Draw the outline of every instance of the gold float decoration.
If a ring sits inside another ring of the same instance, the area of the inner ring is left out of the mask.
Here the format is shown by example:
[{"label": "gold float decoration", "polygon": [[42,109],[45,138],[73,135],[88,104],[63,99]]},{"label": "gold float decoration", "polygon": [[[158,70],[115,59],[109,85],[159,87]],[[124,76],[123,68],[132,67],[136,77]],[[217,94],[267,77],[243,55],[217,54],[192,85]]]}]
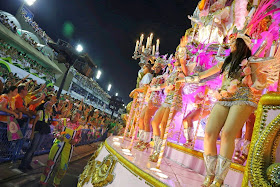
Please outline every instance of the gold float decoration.
[{"label": "gold float decoration", "polygon": [[95,166],[92,173],[92,178],[91,182],[94,187],[100,187],[105,186],[111,183],[112,183],[113,180],[115,176],[115,174],[113,174],[113,171],[115,167],[117,160],[113,155],[109,154],[104,158],[102,162],[98,161],[95,162]]},{"label": "gold float decoration", "polygon": [[269,93],[262,96],[258,105],[258,108],[256,112],[256,118],[251,144],[244,175],[242,186],[245,187],[249,186],[249,182],[253,186],[267,186],[265,187],[274,186],[280,186],[279,178],[280,174],[280,163],[275,163],[275,157],[277,145],[279,144],[280,134],[280,112],[268,125],[266,122],[269,111],[274,110],[280,110],[280,95],[276,93]]},{"label": "gold float decoration", "polygon": [[148,173],[139,168],[128,160],[122,155],[119,153],[112,147],[108,144],[107,140],[105,140],[105,147],[108,152],[113,155],[117,157],[119,163],[123,165],[126,168],[132,173],[136,176],[139,176],[139,178],[143,179],[146,181],[145,183],[151,186],[156,186],[165,187],[169,186],[167,185],[163,182],[154,177]]},{"label": "gold float decoration", "polygon": [[266,174],[267,172],[267,177],[270,182],[272,185],[273,186],[280,186],[280,163],[276,163],[271,165],[268,167]]},{"label": "gold float decoration", "polygon": [[104,145],[103,141],[102,143],[100,143],[99,147],[91,157],[88,162],[87,164],[84,168],[84,169],[83,173],[79,176],[79,180],[78,181],[77,187],[82,187],[85,183],[89,182],[90,178],[91,178],[91,174],[94,170],[95,166],[95,162],[97,162],[95,160],[99,154],[102,149]]}]

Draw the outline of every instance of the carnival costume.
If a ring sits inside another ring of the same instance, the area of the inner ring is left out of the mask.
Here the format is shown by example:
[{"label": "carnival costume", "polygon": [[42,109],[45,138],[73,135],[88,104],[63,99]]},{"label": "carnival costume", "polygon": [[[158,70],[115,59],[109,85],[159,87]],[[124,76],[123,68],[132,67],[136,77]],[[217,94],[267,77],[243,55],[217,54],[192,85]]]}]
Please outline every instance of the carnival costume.
[{"label": "carnival costume", "polygon": [[[146,85],[150,84],[151,81],[153,77],[154,76],[150,73],[146,73],[148,74],[145,74],[139,83],[139,88],[142,88]],[[140,92],[139,91],[137,102],[139,104],[144,101],[145,103],[146,101],[145,102],[145,97],[144,93]]]},{"label": "carnival costume", "polygon": [[[145,94],[141,92],[139,92],[137,98],[137,102],[136,104],[137,110],[134,114],[134,118],[136,118],[139,114],[144,106],[148,103],[147,102],[145,98]],[[145,86],[146,85],[150,84],[151,81],[153,77],[154,76],[150,73],[146,73],[143,77],[141,81],[139,83],[139,88],[144,88]],[[138,143],[133,147],[137,149],[145,142],[142,140],[146,139],[144,140],[148,139],[148,135],[144,130],[140,129],[138,135],[139,135],[139,139]],[[140,107],[141,105],[142,104],[142,107]],[[142,103],[143,101],[145,103]]]},{"label": "carnival costume", "polygon": [[[176,93],[174,88],[171,90],[166,90],[166,87],[165,89],[165,93],[166,91],[168,92],[164,101],[161,107],[166,108],[171,108],[172,104],[174,104],[174,110],[177,112],[181,112],[182,108],[182,88],[181,86],[178,93]],[[153,134],[154,146],[154,151],[152,155],[150,155],[150,161],[155,162],[157,162],[160,152],[160,151],[163,141],[160,136],[154,135]],[[182,72],[181,70],[174,68],[174,69],[170,74],[165,83],[167,87],[168,86],[173,85],[175,86],[176,82],[177,79]],[[175,94],[177,94],[176,98],[175,95]],[[174,98],[176,99],[174,102]]]},{"label": "carnival costume", "polygon": [[[148,107],[157,107],[157,108],[161,106],[163,100],[164,94],[163,95],[162,91],[152,91],[150,94],[150,96],[148,100],[149,101],[145,101],[148,103]],[[165,75],[160,75],[156,77],[155,77],[151,84],[149,85],[152,86],[156,86],[160,84],[163,84],[165,79],[164,76]]]},{"label": "carnival costume", "polygon": [[[153,90],[155,91],[148,92],[145,98],[145,106],[146,104],[148,108],[147,110],[156,108],[157,110],[161,105],[163,100],[164,94],[163,96],[162,90]],[[140,129],[139,132],[139,143],[134,147],[137,149],[141,151],[145,151],[144,150],[149,148],[149,144],[151,140],[151,133],[150,131],[148,132],[142,129]],[[157,86],[158,86],[164,83],[165,79],[165,75],[159,75],[155,77],[151,80],[150,87]],[[166,61],[164,57],[162,58],[160,57],[156,59],[156,61],[153,67],[160,66],[162,70],[165,68],[168,62]],[[144,124],[144,126],[147,125],[151,125],[149,124]],[[146,110],[145,113],[147,112]]]},{"label": "carnival costume", "polygon": [[[251,91],[250,87],[253,85],[251,77],[252,72],[247,59],[242,59],[244,60],[240,63],[240,67],[235,72],[229,75],[229,69],[232,67],[230,62],[225,68],[223,74],[222,82],[222,86],[220,90],[215,92],[215,97],[218,99],[217,104],[224,106],[230,107],[234,105],[248,105],[254,107],[256,106],[255,100]],[[207,174],[203,183],[203,186],[221,186],[228,172],[231,161],[228,159],[220,155],[218,156],[204,155],[204,157]],[[185,82],[195,82],[200,83],[200,78],[199,73],[185,78]],[[250,49],[251,39],[244,35],[237,36],[242,39],[246,46]],[[207,75],[203,77],[208,77],[216,73],[214,72]],[[212,67],[218,71],[220,68],[218,65],[217,67]]]},{"label": "carnival costume", "polygon": [[[212,85],[217,85],[218,80],[216,74],[215,74],[200,82],[200,85],[194,84],[190,84],[186,83],[183,89],[185,97],[184,100],[187,100],[187,104],[192,103],[195,105],[194,107],[183,120],[184,126],[184,135],[186,139],[186,143],[183,145],[189,148],[194,148],[195,136],[194,130],[191,119],[187,119],[197,111],[201,109],[199,118],[201,118],[203,114],[209,112],[211,107],[210,105],[211,103],[207,96],[207,90],[209,89],[203,84],[207,81],[212,80],[206,86],[209,87],[216,87]],[[213,53],[211,52],[207,52],[209,45],[205,45],[201,44],[197,47],[193,45],[189,44],[185,47],[180,46],[178,50],[178,56],[186,62],[187,72],[185,72],[186,75],[190,75],[205,71],[206,70],[213,66],[214,57],[212,57]],[[186,60],[186,53],[190,56],[190,60]]]},{"label": "carnival costume", "polygon": [[[164,101],[162,105],[162,107],[169,108],[171,107],[175,93],[176,94],[174,89],[168,92]],[[166,84],[169,85],[175,85],[177,79],[180,73],[182,73],[182,71],[180,70],[173,70],[166,81]],[[175,110],[179,112],[182,110],[182,91],[181,89],[179,94],[178,92],[177,100],[176,98],[175,105]]]},{"label": "carnival costume", "polygon": [[59,185],[66,172],[68,168],[68,165],[72,156],[74,145],[70,144],[70,141],[73,141],[77,143],[80,141],[81,137],[81,130],[82,126],[77,122],[76,123],[72,123],[69,119],[63,118],[60,123],[60,124],[57,125],[55,133],[55,137],[63,136],[64,141],[62,141],[57,138],[54,141],[53,146],[52,146],[49,154],[47,163],[43,173],[41,176],[40,183],[43,184],[47,184],[48,181],[55,167],[55,165],[61,155],[61,157],[60,164],[57,172],[54,178],[53,184],[57,186],[58,185]]}]

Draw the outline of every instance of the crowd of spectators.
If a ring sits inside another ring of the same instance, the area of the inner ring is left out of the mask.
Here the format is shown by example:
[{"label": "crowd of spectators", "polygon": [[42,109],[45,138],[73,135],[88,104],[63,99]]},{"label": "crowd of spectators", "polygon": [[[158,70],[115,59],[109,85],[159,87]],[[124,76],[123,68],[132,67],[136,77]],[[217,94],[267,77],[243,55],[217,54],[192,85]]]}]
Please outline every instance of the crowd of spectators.
[{"label": "crowd of spectators", "polygon": [[26,53],[21,52],[4,41],[0,39],[0,57],[11,57],[13,61],[14,61],[16,66],[30,73],[39,75],[38,76],[38,77],[54,82],[56,81],[54,73],[53,73],[48,69],[39,64],[38,62],[28,57]]},{"label": "crowd of spectators", "polygon": [[[56,95],[57,91],[55,90],[53,86],[46,87],[46,84],[39,84],[35,81],[31,79],[27,76],[22,79],[19,78],[16,73],[7,72],[5,68],[0,67],[0,94],[6,94],[11,86],[15,86],[19,89],[18,92],[20,94],[22,90],[27,91],[26,94],[21,95],[24,99],[23,104],[28,112],[19,111],[29,116],[36,115],[36,107],[43,103],[47,101]],[[68,94],[60,95],[60,99],[55,103],[55,108],[54,112],[56,117],[59,118],[69,117],[72,111],[76,109],[83,110],[84,114],[82,118],[85,125],[88,121],[87,117],[89,112],[95,110],[93,106],[86,104],[83,100],[79,100],[72,97]],[[19,109],[16,107],[16,103],[10,105],[14,110]],[[98,113],[101,117],[107,116],[104,114],[102,115]],[[28,113],[31,111],[35,112],[35,113]],[[96,124],[101,124],[100,122]],[[22,107],[22,103],[20,106]]]},{"label": "crowd of spectators", "polygon": [[105,104],[110,102],[105,100],[104,101],[104,96],[99,95],[92,93],[94,92],[89,92],[79,85],[75,83],[73,83],[71,89],[71,93],[74,94],[73,92],[74,92],[85,98],[87,103],[88,103],[94,106],[103,110],[107,113],[111,113],[111,111],[109,107],[109,104]]},{"label": "crowd of spectators", "polygon": [[28,35],[27,33],[23,33],[21,36],[21,38],[30,44],[30,45],[38,50],[39,50],[38,45],[39,44],[35,41],[29,36]]},{"label": "crowd of spectators", "polygon": [[74,75],[74,76],[78,81],[79,82],[81,87],[87,88],[91,90],[98,95],[104,99],[102,100],[105,100],[111,97],[110,96],[110,95],[101,88],[97,82],[92,79],[85,76],[76,71],[74,68],[70,68],[72,69],[70,70]]},{"label": "crowd of spectators", "polygon": [[0,14],[0,22],[6,27],[16,34],[17,34],[17,27],[13,21],[10,21],[8,17],[6,16],[8,15]]},{"label": "crowd of spectators", "polygon": [[27,14],[21,13],[23,14],[21,14],[25,21],[26,22],[32,27],[34,31],[45,43],[46,44],[51,41],[53,41],[46,33],[42,28],[40,28],[38,24],[29,17],[25,15]]},{"label": "crowd of spectators", "polygon": [[[15,74],[6,72],[6,70],[0,67],[0,111],[5,112],[14,117],[18,122],[20,127],[22,128],[26,121],[24,116],[30,117],[29,131],[23,136],[33,139],[35,135],[41,131],[37,132],[35,128],[38,122],[38,119],[43,119],[43,115],[42,111],[46,109],[51,116],[52,122],[51,121],[52,130],[58,124],[54,119],[70,118],[76,110],[82,111],[82,116],[79,122],[83,127],[83,129],[88,129],[82,135],[84,141],[96,139],[97,140],[104,140],[108,136],[113,135],[119,135],[122,131],[124,124],[118,119],[109,117],[99,110],[87,104],[82,100],[75,99],[67,94],[61,95],[57,101],[56,92],[52,86],[47,87],[46,84],[36,84],[38,83],[27,76],[21,79]],[[0,114],[0,128],[7,127],[5,123],[2,123],[8,121],[6,115]],[[41,137],[36,136],[36,142],[40,142]],[[0,145],[0,151],[2,145],[3,141]],[[51,136],[51,132],[50,135],[45,135],[46,136]],[[36,150],[38,147],[34,146]],[[27,137],[26,134],[30,134]]]},{"label": "crowd of spectators", "polygon": [[[47,56],[51,61],[52,59],[52,58],[48,53],[44,53],[44,51],[42,51],[42,48],[27,32],[21,33],[23,31],[18,32],[18,29],[14,22],[10,20],[9,19],[7,15],[3,14],[0,13],[0,22],[6,27],[11,30],[14,34],[18,35],[24,40],[27,42],[33,47],[40,52],[45,56]],[[38,34],[39,31],[35,32]],[[44,42],[46,39],[47,38],[44,38]],[[49,39],[48,41],[50,41]],[[45,44],[47,44],[46,42]]]}]

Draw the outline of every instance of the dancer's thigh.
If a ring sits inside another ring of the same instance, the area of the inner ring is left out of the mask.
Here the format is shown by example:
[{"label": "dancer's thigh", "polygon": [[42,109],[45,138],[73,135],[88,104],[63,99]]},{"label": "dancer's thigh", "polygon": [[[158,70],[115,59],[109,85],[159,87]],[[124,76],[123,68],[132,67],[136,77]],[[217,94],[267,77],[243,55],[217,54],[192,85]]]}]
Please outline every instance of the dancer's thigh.
[{"label": "dancer's thigh", "polygon": [[206,117],[210,114],[210,110],[203,110],[202,114],[201,111],[203,109],[199,109],[197,110],[196,110],[192,117],[193,122],[194,121],[197,121],[202,119]]},{"label": "dancer's thigh", "polygon": [[218,136],[218,135],[220,131],[224,125],[228,115],[229,109],[229,107],[224,106],[217,104],[216,104],[211,111],[205,130],[205,136],[209,136],[207,135],[214,136],[212,135]]},{"label": "dancer's thigh", "polygon": [[157,111],[154,118],[153,119],[152,123],[154,124],[152,125],[159,125],[160,124],[165,112],[166,108],[162,107],[160,107]]},{"label": "dancer's thigh", "polygon": [[230,108],[225,124],[223,128],[223,132],[222,132],[224,136],[231,136],[235,137],[249,117],[254,110],[254,108],[250,106],[246,105],[235,105],[231,107]]},{"label": "dancer's thigh", "polygon": [[141,112],[140,117],[140,119],[144,119],[144,117],[148,109],[148,106],[146,106],[146,108],[145,106]]},{"label": "dancer's thigh", "polygon": [[147,108],[146,112],[145,113],[145,118],[144,116],[145,120],[150,120],[154,115],[159,108],[157,107],[153,107],[151,108]]}]

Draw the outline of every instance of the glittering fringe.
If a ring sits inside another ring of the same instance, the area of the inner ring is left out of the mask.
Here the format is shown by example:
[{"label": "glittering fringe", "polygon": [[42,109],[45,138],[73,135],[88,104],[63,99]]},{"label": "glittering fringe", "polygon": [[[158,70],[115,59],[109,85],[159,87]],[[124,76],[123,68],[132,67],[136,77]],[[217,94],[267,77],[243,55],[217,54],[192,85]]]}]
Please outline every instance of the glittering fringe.
[{"label": "glittering fringe", "polygon": [[257,108],[257,104],[251,101],[218,101],[214,104],[221,104],[219,105],[230,107],[234,105],[247,105],[251,106],[255,108]]}]

